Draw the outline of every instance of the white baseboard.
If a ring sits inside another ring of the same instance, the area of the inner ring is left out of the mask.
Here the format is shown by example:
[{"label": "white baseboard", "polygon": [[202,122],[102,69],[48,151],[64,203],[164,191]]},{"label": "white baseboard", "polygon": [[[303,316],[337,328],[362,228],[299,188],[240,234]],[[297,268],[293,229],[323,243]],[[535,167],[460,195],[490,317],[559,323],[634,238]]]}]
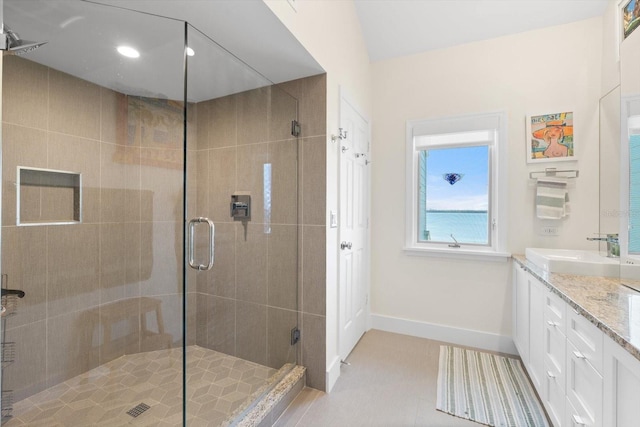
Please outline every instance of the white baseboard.
[{"label": "white baseboard", "polygon": [[472,330],[453,327],[405,319],[381,315],[371,314],[371,327],[375,329],[439,341],[503,353],[517,355],[518,353],[511,337],[507,336]]},{"label": "white baseboard", "polygon": [[332,389],[337,381],[340,375],[340,371],[341,365],[339,356],[336,356],[331,363],[327,368],[326,375],[326,392],[329,393]]}]

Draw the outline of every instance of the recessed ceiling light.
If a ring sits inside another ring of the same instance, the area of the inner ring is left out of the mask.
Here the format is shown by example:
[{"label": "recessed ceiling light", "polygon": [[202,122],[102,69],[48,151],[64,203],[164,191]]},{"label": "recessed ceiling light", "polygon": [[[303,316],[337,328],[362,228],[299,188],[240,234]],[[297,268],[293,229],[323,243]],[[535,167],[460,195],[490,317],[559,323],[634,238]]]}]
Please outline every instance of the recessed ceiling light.
[{"label": "recessed ceiling light", "polygon": [[194,50],[192,48],[188,47],[186,49],[186,54],[189,56],[194,56],[195,54]]},{"label": "recessed ceiling light", "polygon": [[131,47],[127,46],[117,46],[117,51],[122,55],[126,57],[133,58],[137,58],[141,55],[140,54],[137,50]]}]

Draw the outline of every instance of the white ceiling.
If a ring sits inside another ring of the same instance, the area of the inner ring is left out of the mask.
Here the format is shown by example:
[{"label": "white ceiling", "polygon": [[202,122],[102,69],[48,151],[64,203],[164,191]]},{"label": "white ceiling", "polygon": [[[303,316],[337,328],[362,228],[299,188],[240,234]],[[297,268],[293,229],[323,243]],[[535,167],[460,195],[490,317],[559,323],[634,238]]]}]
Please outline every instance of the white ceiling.
[{"label": "white ceiling", "polygon": [[569,23],[602,15],[609,0],[354,0],[371,61],[378,61],[400,56],[410,55],[426,51],[557,25]]},{"label": "white ceiling", "polygon": [[[216,98],[232,93],[321,73],[323,69],[261,0],[0,0],[4,5],[3,21],[24,39],[50,43],[23,56],[53,68],[128,94],[182,100],[183,76],[184,20],[200,31],[189,31],[189,44],[197,53],[189,61],[189,100],[194,101]],[[354,0],[371,61],[376,61],[584,19],[603,14],[608,0]],[[119,57],[114,46],[124,42],[136,44],[143,49],[140,60],[133,61]],[[135,13],[123,8],[145,12]]]}]

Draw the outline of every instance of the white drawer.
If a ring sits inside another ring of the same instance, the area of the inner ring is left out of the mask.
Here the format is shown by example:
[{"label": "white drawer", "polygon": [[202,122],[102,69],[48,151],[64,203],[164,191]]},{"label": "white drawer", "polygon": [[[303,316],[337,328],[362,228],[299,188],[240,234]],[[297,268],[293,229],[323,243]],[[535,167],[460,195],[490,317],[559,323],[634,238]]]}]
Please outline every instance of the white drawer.
[{"label": "white drawer", "polygon": [[603,361],[603,333],[596,326],[579,314],[573,308],[567,307],[567,331],[566,335],[568,339],[575,347],[573,351],[577,352],[576,357],[580,358],[583,357],[595,368],[597,372],[602,373]]},{"label": "white drawer", "polygon": [[554,378],[557,385],[562,388],[563,394],[566,389],[565,383],[566,379],[566,338],[556,326],[545,325],[544,350],[544,359],[546,375]]},{"label": "white drawer", "polygon": [[552,326],[558,329],[562,334],[566,335],[566,309],[567,305],[558,295],[548,290],[545,295],[545,324]]},{"label": "white drawer", "polygon": [[551,370],[547,367],[547,374],[544,379],[545,395],[546,397],[544,403],[545,408],[550,419],[554,427],[563,427],[565,424],[565,404],[566,398],[564,388],[559,382],[557,377],[552,374]]},{"label": "white drawer", "polygon": [[[566,394],[571,406],[573,414],[569,414],[567,425],[571,426],[575,425],[579,426],[583,425],[590,426],[601,426],[603,417],[603,381],[602,377],[587,360],[582,357],[577,356],[578,350],[569,340],[567,343],[567,361]],[[582,425],[577,421],[581,419]]]}]

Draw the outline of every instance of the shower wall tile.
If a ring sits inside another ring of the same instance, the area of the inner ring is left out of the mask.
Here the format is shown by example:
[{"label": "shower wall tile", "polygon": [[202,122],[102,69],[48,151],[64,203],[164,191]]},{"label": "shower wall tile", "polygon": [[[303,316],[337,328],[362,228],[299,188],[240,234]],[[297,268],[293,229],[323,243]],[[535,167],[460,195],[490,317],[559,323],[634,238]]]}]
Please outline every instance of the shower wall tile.
[{"label": "shower wall tile", "polygon": [[46,321],[39,321],[13,328],[8,327],[2,341],[14,343],[16,356],[13,363],[2,369],[3,390],[13,390],[14,402],[22,399],[47,388],[46,367],[46,351],[34,351],[34,349],[41,349],[46,341]]},{"label": "shower wall tile", "polygon": [[322,74],[300,80],[300,94],[299,101],[300,121],[302,129],[302,136],[306,137],[313,136],[323,136],[327,134],[326,125],[326,95],[327,89],[326,78],[326,74]]},{"label": "shower wall tile", "polygon": [[151,213],[153,221],[173,221],[182,219],[183,177],[183,150],[175,150],[151,148],[141,148],[141,190],[150,191],[153,199],[144,199],[141,208],[144,221],[144,215]]},{"label": "shower wall tile", "polygon": [[198,294],[207,302],[206,311],[206,330],[207,342],[206,347],[229,355],[236,356],[236,319],[237,301],[232,299],[222,298],[214,296]]},{"label": "shower wall tile", "polygon": [[267,307],[264,305],[260,305],[237,300],[236,331],[236,356],[263,365],[267,365]]},{"label": "shower wall tile", "polygon": [[[187,103],[187,127],[186,144],[187,150],[194,151],[198,149],[198,140],[197,111],[197,107],[195,103]],[[182,148],[182,141],[184,137],[180,136],[178,140],[178,144],[177,148]],[[183,125],[181,122],[178,127],[179,131],[183,133]]]},{"label": "shower wall tile", "polygon": [[269,143],[269,160],[271,164],[271,222],[275,224],[296,224],[298,212],[298,182],[297,178],[298,170],[298,142],[295,138],[282,141]]},{"label": "shower wall tile", "polygon": [[128,144],[128,103],[127,96],[121,93],[102,87],[100,88],[101,100],[101,126],[100,141],[120,145],[124,145]]},{"label": "shower wall tile", "polygon": [[303,226],[303,249],[302,268],[303,272],[302,307],[302,312],[319,315],[325,315],[326,311],[326,232],[325,227],[319,226]]},{"label": "shower wall tile", "polygon": [[49,118],[48,104],[49,98],[49,69],[43,66],[16,56],[3,56],[3,81],[6,83],[2,85],[3,91],[2,95],[3,99],[2,118],[4,122],[40,129],[47,129]]},{"label": "shower wall tile", "polygon": [[199,191],[197,183],[198,183],[198,175],[202,166],[202,161],[201,161],[197,151],[187,151],[187,218],[191,218],[199,216],[203,216],[198,214],[198,201]]},{"label": "shower wall tile", "polygon": [[[47,320],[46,344],[47,387],[50,387],[95,367],[99,366],[99,357],[97,349],[98,343],[93,337],[99,325],[92,321],[90,315],[83,311],[74,311],[51,317]],[[41,343],[31,348],[41,348]]]},{"label": "shower wall tile", "polygon": [[139,222],[124,223],[124,240],[122,249],[124,260],[124,274],[125,283],[124,296],[128,298],[140,296],[141,264],[141,256],[142,226]]},{"label": "shower wall tile", "polygon": [[15,183],[17,182],[17,167],[21,166],[41,168],[47,168],[47,146],[48,136],[46,132],[34,129],[3,123],[2,130],[2,225],[16,225],[17,192]]},{"label": "shower wall tile", "polygon": [[49,130],[55,132],[96,140],[100,140],[100,112],[101,108],[100,87],[94,84],[55,70],[49,69]]},{"label": "shower wall tile", "polygon": [[[197,345],[198,337],[198,329],[197,329],[200,324],[199,320],[197,317],[197,305],[199,302],[198,294],[194,292],[187,293],[187,322],[186,326],[187,340],[187,346]],[[203,322],[205,326],[200,326],[201,329],[205,330],[206,326],[206,322]]]},{"label": "shower wall tile", "polygon": [[210,191],[209,170],[209,151],[196,151],[194,155],[195,161],[191,163],[191,164],[196,166],[195,181],[188,186],[195,188],[194,199],[196,202],[195,210],[193,213],[192,217],[201,216],[207,217],[209,214],[209,195]]},{"label": "shower wall tile", "polygon": [[239,226],[236,237],[236,279],[237,283],[236,296],[238,300],[246,301],[258,304],[267,304],[267,248],[268,240],[262,225],[249,223],[246,225]]},{"label": "shower wall tile", "polygon": [[237,150],[237,191],[244,192],[251,195],[251,223],[264,223],[264,165],[269,162],[268,155],[269,144],[263,143],[258,144],[239,146]]},{"label": "shower wall tile", "polygon": [[229,298],[236,298],[236,230],[243,230],[240,225],[232,223],[215,223],[214,256],[214,265],[212,269],[208,271],[202,271],[197,273],[197,292],[212,295]]},{"label": "shower wall tile", "polygon": [[[193,304],[189,310],[188,308],[189,313],[195,310],[195,324],[190,327],[195,330],[195,344],[204,348],[208,348],[208,323],[207,316],[209,312],[210,301],[210,296],[198,293],[192,293],[195,297],[195,307]],[[189,334],[193,333],[193,331],[189,330]]]},{"label": "shower wall tile", "polygon": [[127,214],[127,193],[126,188],[129,165],[116,161],[116,153],[124,150],[127,148],[110,144],[102,143],[100,149],[100,222],[122,222],[126,219],[131,220],[135,218],[126,218]]},{"label": "shower wall tile", "polygon": [[50,133],[48,148],[48,167],[52,169],[73,172],[82,174],[82,219],[84,223],[97,223],[100,219],[100,143],[93,140],[55,133]]},{"label": "shower wall tile", "polygon": [[326,390],[325,378],[326,364],[326,320],[325,316],[318,316],[310,314],[303,314],[303,318],[301,327],[302,343],[302,365],[307,368],[306,377],[307,386],[321,390]]},{"label": "shower wall tile", "polygon": [[143,147],[170,150],[182,150],[184,139],[184,116],[183,103],[175,101],[129,96],[129,109],[138,112],[139,121],[137,121],[133,133],[136,144]]},{"label": "shower wall tile", "polygon": [[140,330],[140,298],[129,298],[101,305],[85,311],[86,321],[91,325],[92,333],[92,352],[99,355],[99,364],[103,364],[127,354],[140,352],[141,335]]},{"label": "shower wall tile", "polygon": [[253,144],[267,141],[269,129],[268,118],[268,111],[270,103],[270,87],[265,87],[248,91],[236,95],[237,103],[237,127],[238,131],[237,140],[238,145]]},{"label": "shower wall tile", "polygon": [[[150,237],[151,241],[150,250],[146,251],[145,243],[146,235],[142,235],[143,249],[141,253],[143,267],[147,262],[152,268],[148,276],[143,276],[141,286],[141,296],[156,296],[182,292],[182,241],[183,235],[182,222],[153,222]],[[148,224],[143,223],[142,232],[149,231]]]},{"label": "shower wall tile", "polygon": [[100,286],[101,290],[100,295],[100,304],[108,303],[119,300],[125,297],[126,260],[125,255],[125,224],[119,223],[114,224],[100,224]]},{"label": "shower wall tile", "polygon": [[[236,173],[237,167],[236,158],[237,148],[225,148],[223,149],[214,149],[208,151],[209,165],[209,176],[208,180],[209,190],[209,217],[216,222],[227,222],[231,221],[230,212],[230,197],[238,188],[236,184]],[[242,171],[246,170],[243,166]]]},{"label": "shower wall tile", "polygon": [[302,189],[302,204],[303,224],[308,225],[326,225],[326,139],[323,135],[318,137],[304,138],[302,141],[302,169],[303,173],[301,189]]},{"label": "shower wall tile", "polygon": [[196,124],[197,132],[196,145],[195,150],[202,150],[210,148],[208,144],[209,138],[209,129],[210,111],[210,107],[211,101],[205,101],[196,104],[196,108],[195,112],[196,116]]},{"label": "shower wall tile", "polygon": [[[246,102],[238,102],[243,98],[234,95],[223,97],[208,101],[209,108],[208,129],[208,136],[206,148],[215,148],[232,147],[237,145],[238,135],[238,104],[243,105],[243,112],[247,112],[247,107]],[[242,132],[244,138],[244,131],[239,131]]]},{"label": "shower wall tile", "polygon": [[[65,221],[71,221],[75,220],[75,189],[71,187],[44,187],[40,189],[40,214],[32,219],[41,222],[48,220]],[[28,213],[21,207],[21,218]]]},{"label": "shower wall tile", "polygon": [[55,316],[93,306],[98,305],[100,296],[99,287],[99,225],[78,224],[71,226],[47,226],[48,291],[48,316]]},{"label": "shower wall tile", "polygon": [[16,227],[2,227],[2,272],[7,275],[7,288],[24,290],[26,296],[18,301],[16,313],[11,318],[6,320],[9,327],[16,327],[45,319],[46,313],[46,286],[47,280],[46,227]]},{"label": "shower wall tile", "polygon": [[[183,302],[182,293],[175,293],[171,294],[159,295],[150,298],[159,304],[161,317],[157,315],[155,310],[140,310],[146,325],[146,330],[155,334],[145,337],[143,333],[141,341],[141,351],[144,352],[164,349],[181,347],[184,333],[183,322]],[[164,335],[157,335],[162,330],[164,330]],[[162,328],[158,327],[162,324]]]},{"label": "shower wall tile", "polygon": [[267,366],[277,369],[281,368],[286,363],[296,363],[296,345],[291,346],[291,330],[297,326],[297,313],[293,311],[269,307],[268,310],[268,320],[267,324],[268,336],[268,357]]},{"label": "shower wall tile", "polygon": [[297,305],[298,269],[297,256],[298,234],[296,225],[271,225],[271,232],[268,237],[268,305],[274,307],[285,308],[291,310],[297,310]]},{"label": "shower wall tile", "polygon": [[298,104],[296,99],[276,85],[270,87],[269,129],[268,141],[277,141],[292,138],[291,132],[292,121],[298,119]]}]

